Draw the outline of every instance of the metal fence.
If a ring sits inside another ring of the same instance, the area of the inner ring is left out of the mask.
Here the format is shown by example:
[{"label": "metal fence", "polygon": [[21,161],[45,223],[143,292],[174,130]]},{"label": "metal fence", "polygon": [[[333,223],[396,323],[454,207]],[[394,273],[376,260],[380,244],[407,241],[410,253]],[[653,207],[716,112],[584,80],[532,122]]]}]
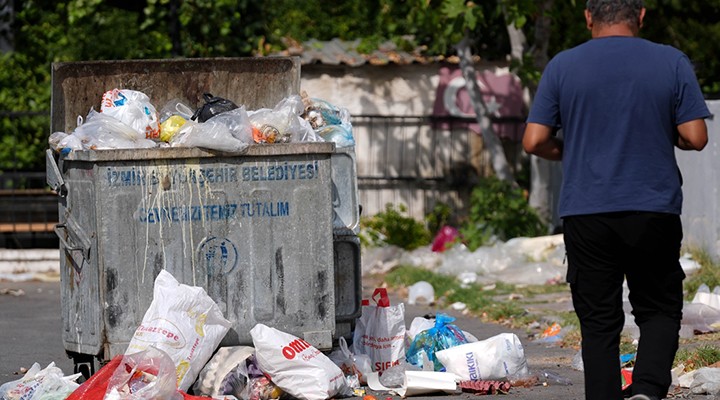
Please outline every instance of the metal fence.
[{"label": "metal fence", "polygon": [[[467,127],[476,120],[466,118],[423,116],[395,116],[361,115],[352,117],[353,133],[355,137],[360,201],[363,208],[363,215],[372,215],[384,210],[387,204],[404,205],[409,215],[421,221],[439,202],[448,205],[459,215],[465,215],[468,209],[470,192],[480,178],[492,174],[491,160],[483,145],[481,136]],[[506,140],[504,144],[509,162],[514,166],[519,163],[518,157],[519,143]],[[496,119],[496,126],[502,124],[511,129],[521,129],[523,121],[518,119]]]}]

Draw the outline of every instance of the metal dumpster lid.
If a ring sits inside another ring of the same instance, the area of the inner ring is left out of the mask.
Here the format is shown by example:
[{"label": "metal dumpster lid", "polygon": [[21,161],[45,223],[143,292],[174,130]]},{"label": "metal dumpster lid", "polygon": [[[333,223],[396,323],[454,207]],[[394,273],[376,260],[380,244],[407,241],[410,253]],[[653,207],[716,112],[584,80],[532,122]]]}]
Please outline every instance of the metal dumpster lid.
[{"label": "metal dumpster lid", "polygon": [[257,157],[304,154],[332,154],[335,150],[335,142],[306,142],[302,143],[266,144],[252,144],[242,153],[232,153],[196,148],[162,148],[140,149],[118,149],[73,151],[63,157],[64,160],[75,161],[88,161],[92,162],[101,161],[136,160],[176,159],[189,158],[234,157],[238,156],[249,157]]}]

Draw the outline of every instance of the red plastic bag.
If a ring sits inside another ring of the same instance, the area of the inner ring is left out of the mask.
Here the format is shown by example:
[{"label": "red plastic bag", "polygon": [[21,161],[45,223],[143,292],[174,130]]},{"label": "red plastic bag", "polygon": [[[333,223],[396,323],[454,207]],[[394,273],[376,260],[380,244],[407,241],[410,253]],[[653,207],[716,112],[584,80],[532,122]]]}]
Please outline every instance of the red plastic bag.
[{"label": "red plastic bag", "polygon": [[[109,362],[76,389],[66,400],[103,400],[106,393],[109,381],[122,360],[124,355],[118,355]],[[209,397],[196,396],[190,395],[182,391],[177,391],[182,395],[184,400],[199,400],[208,399]]]},{"label": "red plastic bag", "polygon": [[450,244],[454,242],[458,237],[459,234],[457,229],[453,227],[449,226],[443,226],[437,234],[433,240],[431,248],[432,252],[443,252],[448,249]]},{"label": "red plastic bag", "polygon": [[108,383],[110,378],[124,356],[118,355],[104,366],[76,389],[66,400],[103,400],[105,395]]}]

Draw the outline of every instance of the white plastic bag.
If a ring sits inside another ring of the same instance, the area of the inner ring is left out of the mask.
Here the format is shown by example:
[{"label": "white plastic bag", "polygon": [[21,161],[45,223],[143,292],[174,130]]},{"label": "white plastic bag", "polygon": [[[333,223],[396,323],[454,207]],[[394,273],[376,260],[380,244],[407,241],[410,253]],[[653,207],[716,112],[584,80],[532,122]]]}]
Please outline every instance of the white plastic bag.
[{"label": "white plastic bag", "polygon": [[343,373],[337,365],[320,351],[306,341],[295,336],[261,324],[256,324],[250,331],[256,351],[256,360],[259,368],[270,377],[271,381],[284,391],[296,398],[310,400],[323,400],[339,395],[350,395],[350,391]]},{"label": "white plastic bag", "polygon": [[391,307],[385,288],[377,288],[371,297],[375,304],[362,305],[362,316],[357,319],[353,339],[353,351],[356,355],[361,354],[366,354],[371,358],[373,371],[382,371],[400,363],[401,360],[405,360],[405,337],[406,331],[404,319],[404,303]]},{"label": "white plastic bag", "polygon": [[46,400],[63,399],[70,395],[80,385],[75,382],[81,375],[80,373],[65,377],[61,369],[55,366],[55,362],[51,362],[46,368],[42,369],[38,363],[34,363],[21,379],[5,383],[0,388],[0,399],[5,400]]},{"label": "white plastic bag", "polygon": [[149,347],[143,351],[128,355],[124,355],[119,364],[109,379],[104,400],[153,400],[157,399],[180,400],[184,397],[177,391],[175,370],[173,361],[167,353],[154,347]]},{"label": "white plastic bag", "polygon": [[186,391],[195,380],[202,368],[209,359],[231,326],[231,322],[224,318],[218,306],[207,294],[203,288],[180,284],[167,270],[161,270],[155,281],[152,302],[144,316],[141,324],[136,330],[125,354],[127,355],[148,349],[151,345],[167,353],[176,365],[177,385],[180,390]]},{"label": "white plastic bag", "polygon": [[123,89],[113,89],[104,93],[102,97],[101,108],[101,112],[118,120],[130,126],[145,138],[158,141],[160,140],[160,130],[158,113],[147,95],[139,91]]},{"label": "white plastic bag", "polygon": [[108,115],[97,112],[91,109],[84,123],[82,123],[82,118],[78,118],[79,123],[77,129],[68,137],[76,137],[82,144],[83,149],[87,150],[106,149],[139,148],[150,148],[158,146],[155,142],[147,139],[128,125]]},{"label": "white plastic bag", "polygon": [[435,356],[446,368],[447,372],[451,372],[459,376],[463,380],[486,380],[503,379],[512,375],[524,376],[528,374],[527,361],[525,357],[523,347],[518,337],[512,333],[503,333],[481,341],[464,344],[436,352]]},{"label": "white plastic bag", "polygon": [[207,149],[235,153],[243,152],[249,145],[234,137],[228,126],[220,122],[214,121],[212,117],[210,120],[202,123],[197,123],[193,121],[187,121],[180,129],[170,140],[171,147],[199,147]]},{"label": "white plastic bag", "polygon": [[343,372],[347,376],[357,376],[357,382],[363,384],[367,384],[367,374],[372,372],[370,357],[364,354],[355,355],[350,351],[344,337],[340,337],[338,341],[339,343],[339,348],[328,355],[328,356]]}]

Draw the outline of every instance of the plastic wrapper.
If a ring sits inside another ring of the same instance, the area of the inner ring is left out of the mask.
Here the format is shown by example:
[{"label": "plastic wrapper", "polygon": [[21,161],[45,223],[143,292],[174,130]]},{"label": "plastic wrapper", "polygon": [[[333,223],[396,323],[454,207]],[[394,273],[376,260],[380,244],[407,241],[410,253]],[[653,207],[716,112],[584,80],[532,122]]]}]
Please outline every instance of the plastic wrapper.
[{"label": "plastic wrapper", "polygon": [[192,121],[188,121],[172,138],[169,143],[171,147],[198,147],[232,153],[242,153],[249,145],[235,138],[228,127],[224,123],[210,121],[203,123],[196,123]]},{"label": "plastic wrapper", "polygon": [[406,362],[401,362],[401,363],[390,368],[384,371],[382,375],[379,376],[379,380],[382,385],[389,388],[398,388],[403,386],[405,382],[406,371],[420,371],[421,369],[413,365]]},{"label": "plastic wrapper", "polygon": [[450,323],[456,319],[448,315],[439,313],[436,315],[435,326],[416,335],[408,349],[406,358],[407,362],[418,367],[422,367],[423,365],[420,355],[423,350],[428,360],[434,364],[434,370],[439,371],[444,368],[442,363],[435,357],[435,352],[468,343],[462,331],[456,326]]},{"label": "plastic wrapper", "polygon": [[354,146],[355,142],[351,131],[344,127],[339,125],[331,125],[323,127],[317,129],[316,132],[324,141],[329,142],[334,142],[338,148],[350,147]]},{"label": "plastic wrapper", "polygon": [[287,97],[281,101],[272,109],[261,109],[248,113],[253,130],[253,140],[257,143],[279,143],[302,142],[311,142],[324,141],[315,132],[309,122],[304,119],[300,116],[303,111],[303,104],[299,95],[293,95]]},{"label": "plastic wrapper", "polygon": [[160,139],[164,142],[169,142],[174,136],[184,125],[188,121],[181,116],[177,115],[172,115],[163,121],[160,125],[161,132],[160,135]]},{"label": "plastic wrapper", "polygon": [[172,116],[177,116],[181,117],[185,120],[190,120],[192,117],[194,112],[187,104],[178,98],[174,98],[166,102],[160,110],[159,113],[159,119],[160,123],[165,121]]},{"label": "plastic wrapper", "polygon": [[174,362],[166,352],[149,346],[146,350],[132,354],[124,356],[110,378],[108,383],[105,400],[123,400],[182,399],[182,395],[177,392],[177,379]]},{"label": "plastic wrapper", "polygon": [[309,98],[305,92],[302,98],[304,108],[302,115],[303,119],[309,122],[312,129],[325,141],[336,143],[336,147],[350,147],[355,145],[350,118],[350,114],[347,109],[335,106],[325,100],[314,98]]},{"label": "plastic wrapper", "polygon": [[[339,348],[328,355],[328,356],[343,372],[348,377],[357,377],[356,381],[359,384],[365,384],[367,381],[367,375],[372,372],[370,357],[364,354],[354,355],[349,349],[344,337],[339,337]],[[354,386],[350,386],[354,388],[359,386]]]},{"label": "plastic wrapper", "polygon": [[207,123],[220,123],[227,127],[232,136],[242,142],[248,144],[253,143],[253,129],[247,112],[244,106],[216,115],[207,121]]},{"label": "plastic wrapper", "polygon": [[114,89],[108,91],[103,94],[101,104],[101,113],[112,117],[120,121],[129,126],[143,137],[152,140],[160,140],[160,130],[158,113],[147,95],[139,91],[123,89]]}]

